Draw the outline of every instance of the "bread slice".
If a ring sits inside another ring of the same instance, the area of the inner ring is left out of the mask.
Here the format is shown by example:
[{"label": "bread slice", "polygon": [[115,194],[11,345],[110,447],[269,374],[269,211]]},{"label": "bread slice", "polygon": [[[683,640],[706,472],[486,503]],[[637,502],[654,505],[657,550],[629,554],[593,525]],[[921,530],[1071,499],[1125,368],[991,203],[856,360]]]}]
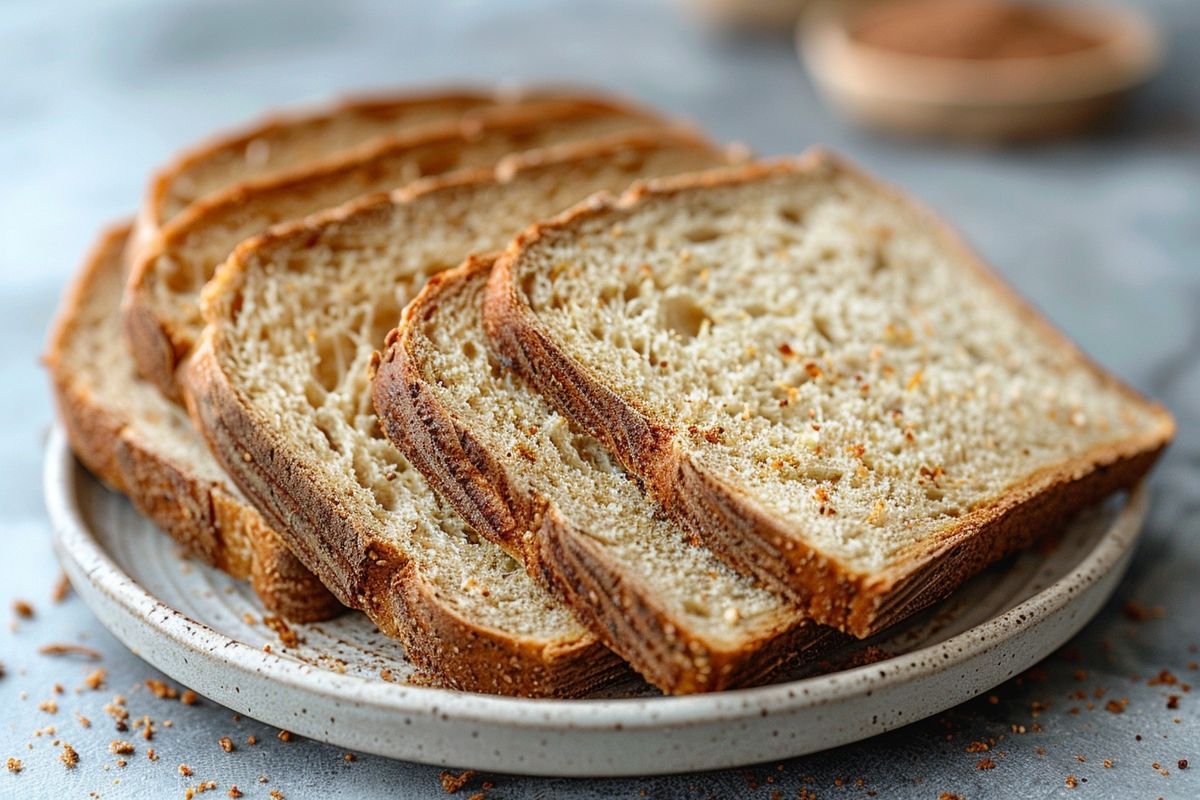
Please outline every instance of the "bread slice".
[{"label": "bread slice", "polygon": [[417,178],[460,168],[490,166],[511,152],[606,135],[617,131],[664,126],[663,120],[637,108],[586,97],[521,104],[485,110],[445,124],[419,127],[405,136],[388,137],[344,157],[306,165],[276,178],[235,184],[192,204],[135,253],[125,301],[125,326],[140,372],[175,400],[179,398],[174,371],[193,346],[202,326],[198,309],[199,290],[239,243],[274,224],[319,212],[365,194],[397,188]]},{"label": "bread slice", "polygon": [[518,99],[486,90],[433,90],[422,93],[350,98],[311,110],[272,115],[238,130],[216,135],[180,153],[152,176],[137,226],[149,225],[155,231],[193,203],[213,193],[245,180],[274,176],[388,136],[392,136],[423,125],[453,121],[472,110],[511,103]]},{"label": "bread slice", "polygon": [[50,340],[47,359],[59,412],[69,440],[80,460],[102,481],[130,498],[135,507],[199,558],[239,578],[249,578],[266,608],[291,620],[305,622],[327,619],[343,609],[321,583],[298,561],[222,473],[181,408],[164,399],[153,387],[137,377],[120,335],[119,303],[125,270],[123,255],[130,227],[124,223],[102,233],[62,305]]},{"label": "bread slice", "polygon": [[[482,538],[435,495],[421,475],[382,434],[371,406],[368,369],[372,354],[428,277],[460,262],[469,252],[501,245],[523,221],[567,206],[597,189],[622,187],[638,176],[668,174],[718,162],[718,157],[703,141],[662,132],[651,137],[627,137],[514,159],[494,170],[465,171],[280,229],[239,247],[204,292],[205,336],[181,373],[192,416],[229,473],[284,534],[292,550],[347,604],[363,610],[386,632],[400,637],[414,660],[461,688],[513,694],[560,695],[578,692],[613,672],[619,662],[500,547]],[[474,208],[489,208],[503,225],[467,218]],[[420,231],[417,239],[393,236]]]},{"label": "bread slice", "polygon": [[982,265],[941,223],[899,195],[826,153],[814,152],[804,158],[634,189],[619,200],[600,200],[528,229],[508,249],[493,272],[485,313],[488,334],[502,354],[587,432],[601,440],[668,510],[736,568],[798,601],[817,620],[862,637],[941,597],[983,566],[1064,521],[1068,514],[1142,478],[1174,431],[1170,415],[1098,368]]},{"label": "bread slice", "polygon": [[[705,549],[692,544],[682,529],[662,518],[600,445],[556,413],[510,371],[500,371],[490,361],[481,322],[482,303],[492,259],[481,256],[452,271],[434,277],[404,312],[402,325],[390,334],[374,381],[373,399],[385,432],[443,497],[480,533],[523,560],[532,574],[574,611],[582,622],[648,680],[670,694],[713,691],[757,683],[825,639],[832,630],[811,624],[799,610],[729,569]],[[405,240],[420,235],[391,228],[393,237]],[[470,216],[495,216],[485,207]]]}]

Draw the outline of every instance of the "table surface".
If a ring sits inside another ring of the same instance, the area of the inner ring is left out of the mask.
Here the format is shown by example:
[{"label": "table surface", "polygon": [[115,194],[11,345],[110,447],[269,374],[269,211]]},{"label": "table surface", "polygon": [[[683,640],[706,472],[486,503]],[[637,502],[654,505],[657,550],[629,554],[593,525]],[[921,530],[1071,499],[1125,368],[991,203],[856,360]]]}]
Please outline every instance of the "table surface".
[{"label": "table surface", "polygon": [[[38,357],[59,294],[97,227],[136,208],[146,173],[199,133],[243,120],[267,108],[353,90],[454,79],[583,81],[614,88],[698,120],[717,137],[743,140],[765,154],[794,152],[816,142],[833,145],[943,211],[1005,276],[1104,364],[1172,408],[1179,422],[1179,438],[1154,474],[1154,509],[1129,577],[1104,612],[1063,652],[983,698],[870,741],[802,759],[722,773],[615,781],[583,781],[476,776],[463,795],[484,788],[489,797],[781,796],[937,798],[944,791],[969,797],[1195,797],[1200,795],[1200,695],[1182,684],[1199,680],[1200,617],[1195,586],[1200,574],[1200,52],[1200,6],[1193,0],[1145,0],[1172,47],[1166,64],[1111,131],[1083,140],[1016,149],[951,148],[877,139],[850,129],[819,104],[786,37],[717,36],[662,3],[537,1],[432,3],[213,0],[88,2],[6,4],[0,11],[0,186],[0,386],[0,530],[5,556],[0,566],[0,614],[14,622],[0,626],[0,758],[21,758],[22,773],[0,772],[0,797],[171,797],[202,781],[216,780],[221,797],[235,784],[249,797],[443,797],[438,768],[345,753],[311,741],[278,741],[276,731],[203,700],[193,707],[153,696],[142,682],[158,675],[102,630],[78,598],[49,599],[58,574],[40,491],[41,449],[52,411]],[[132,716],[174,720],[128,757],[108,752],[117,732],[103,707],[120,692]],[[107,687],[76,692],[94,664],[38,654],[39,645],[63,641],[84,643],[102,653]],[[81,757],[77,769],[63,767],[55,739],[70,743]],[[18,597],[32,602],[36,617],[20,621],[7,606]],[[239,744],[232,754],[217,743],[225,735]],[[38,709],[53,697],[58,712]]]}]

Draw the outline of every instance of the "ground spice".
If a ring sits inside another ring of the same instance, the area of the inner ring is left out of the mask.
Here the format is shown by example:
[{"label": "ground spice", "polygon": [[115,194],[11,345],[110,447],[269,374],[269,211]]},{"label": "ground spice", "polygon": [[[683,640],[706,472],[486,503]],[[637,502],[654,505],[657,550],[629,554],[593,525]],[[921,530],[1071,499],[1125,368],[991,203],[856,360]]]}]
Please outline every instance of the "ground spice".
[{"label": "ground spice", "polygon": [[1076,52],[1098,45],[1100,40],[1066,21],[1061,16],[1034,5],[1000,0],[910,0],[902,3],[886,3],[865,12],[857,19],[851,34],[856,41],[870,46],[907,54],[943,58],[981,60],[1054,56]]}]

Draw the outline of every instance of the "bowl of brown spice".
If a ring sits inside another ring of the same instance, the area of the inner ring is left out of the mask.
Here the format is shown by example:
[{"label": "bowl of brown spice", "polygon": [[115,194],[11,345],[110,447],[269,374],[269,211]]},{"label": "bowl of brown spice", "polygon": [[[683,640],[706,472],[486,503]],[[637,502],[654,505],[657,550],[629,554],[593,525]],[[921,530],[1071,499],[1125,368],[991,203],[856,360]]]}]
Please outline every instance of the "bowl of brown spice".
[{"label": "bowl of brown spice", "polygon": [[871,127],[899,133],[990,141],[1025,140],[1078,133],[1105,121],[1130,90],[1148,78],[1161,61],[1161,42],[1149,20],[1133,9],[1093,3],[1037,4],[1003,0],[884,0],[870,3],[821,3],[810,10],[798,27],[798,46],[816,84],[832,103],[852,119]]}]

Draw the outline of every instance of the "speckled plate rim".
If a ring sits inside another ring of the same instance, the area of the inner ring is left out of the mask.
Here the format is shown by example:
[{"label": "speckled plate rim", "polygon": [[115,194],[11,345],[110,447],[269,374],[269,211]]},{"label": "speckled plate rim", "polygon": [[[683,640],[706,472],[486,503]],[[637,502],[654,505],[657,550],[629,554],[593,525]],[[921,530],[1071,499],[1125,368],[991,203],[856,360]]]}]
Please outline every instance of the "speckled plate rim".
[{"label": "speckled plate rim", "polygon": [[[874,694],[953,667],[1014,642],[1027,629],[1065,610],[1092,584],[1127,565],[1148,507],[1146,487],[1135,490],[1090,552],[1066,575],[1012,609],[947,640],[867,666],[785,683],[707,695],[622,699],[532,700],[388,683],[316,669],[238,642],[165,605],[140,586],[111,559],[88,528],[78,506],[75,458],[57,425],[48,437],[43,474],[45,499],[54,529],[56,551],[73,579],[81,578],[180,647],[197,653],[218,651],[231,669],[249,676],[266,677],[312,695],[359,703],[400,715],[546,731],[568,728],[575,731],[654,730],[733,722],[759,716],[787,714]],[[1115,579],[1091,612],[1077,622],[1064,641],[1086,622],[1116,585]],[[929,704],[930,715],[947,707],[935,701]]]}]

